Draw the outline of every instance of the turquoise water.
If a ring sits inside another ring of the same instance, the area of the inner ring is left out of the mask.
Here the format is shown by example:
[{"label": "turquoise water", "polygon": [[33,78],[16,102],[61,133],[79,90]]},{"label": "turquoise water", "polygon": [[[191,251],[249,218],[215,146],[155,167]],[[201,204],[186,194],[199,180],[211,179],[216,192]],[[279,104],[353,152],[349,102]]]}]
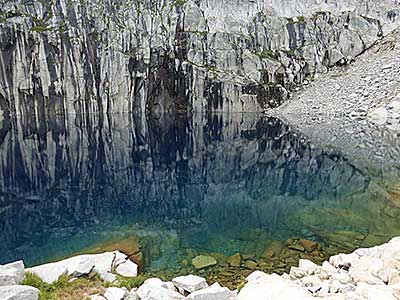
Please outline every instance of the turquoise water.
[{"label": "turquoise water", "polygon": [[156,119],[127,114],[105,116],[91,115],[72,115],[39,122],[30,119],[4,120],[0,123],[0,236],[0,264],[22,258],[29,266],[73,254],[104,240],[122,238],[132,234],[147,240],[150,249],[147,261],[149,269],[162,269],[175,265],[190,249],[199,253],[221,253],[228,255],[238,252],[260,256],[272,240],[285,240],[291,237],[303,237],[345,251],[356,247],[373,245],[400,234],[400,212],[395,199],[387,193],[389,183],[370,177],[340,153],[313,145],[278,119],[264,117],[256,114],[203,115],[172,117],[167,115]]}]

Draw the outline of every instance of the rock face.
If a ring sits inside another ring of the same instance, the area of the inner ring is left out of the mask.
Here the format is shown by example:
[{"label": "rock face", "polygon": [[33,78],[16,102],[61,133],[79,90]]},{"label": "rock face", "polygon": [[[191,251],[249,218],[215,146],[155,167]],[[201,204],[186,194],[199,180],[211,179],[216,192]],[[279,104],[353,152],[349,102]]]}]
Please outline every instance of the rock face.
[{"label": "rock face", "polygon": [[13,285],[15,285],[21,283],[24,278],[24,271],[25,269],[23,261],[19,261],[11,263],[4,265],[0,265],[0,286]]},{"label": "rock face", "polygon": [[0,295],[2,300],[38,300],[39,298],[39,290],[35,288],[29,286],[17,285],[9,285],[11,286],[6,286],[0,287]]},{"label": "rock face", "polygon": [[198,0],[176,0],[80,1],[57,0],[47,3],[37,1],[23,2],[14,0],[0,3],[0,64],[5,66],[0,73],[0,107],[3,115],[34,114],[41,119],[45,113],[63,114],[67,113],[139,111],[174,111],[178,110],[211,111],[248,111],[279,105],[297,85],[305,84],[305,77],[324,72],[331,66],[348,62],[374,43],[378,39],[399,23],[399,8],[396,0],[367,0],[362,2],[353,0],[327,1],[308,0],[296,1],[258,0],[254,1]]}]

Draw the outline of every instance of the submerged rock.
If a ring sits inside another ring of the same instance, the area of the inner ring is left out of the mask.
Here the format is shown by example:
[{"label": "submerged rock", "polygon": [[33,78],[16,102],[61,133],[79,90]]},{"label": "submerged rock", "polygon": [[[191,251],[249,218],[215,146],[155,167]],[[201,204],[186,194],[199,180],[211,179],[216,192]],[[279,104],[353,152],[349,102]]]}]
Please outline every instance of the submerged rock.
[{"label": "submerged rock", "polygon": [[200,255],[194,258],[193,258],[192,262],[193,266],[197,269],[202,269],[207,267],[216,265],[217,263],[217,261],[211,256],[204,255]]}]

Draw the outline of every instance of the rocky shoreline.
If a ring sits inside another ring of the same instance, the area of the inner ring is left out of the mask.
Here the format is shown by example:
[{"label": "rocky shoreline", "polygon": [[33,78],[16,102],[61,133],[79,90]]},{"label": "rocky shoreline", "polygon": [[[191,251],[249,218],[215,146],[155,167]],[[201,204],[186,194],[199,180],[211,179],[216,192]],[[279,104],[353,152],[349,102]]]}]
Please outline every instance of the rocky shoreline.
[{"label": "rocky shoreline", "polygon": [[[130,260],[128,256],[118,251],[107,252],[99,254],[90,254],[80,255],[60,261],[25,269],[23,261],[19,261],[0,266],[0,295],[2,300],[31,300],[46,299],[40,296],[41,291],[35,287],[29,285],[36,285],[39,281],[48,285],[61,286],[59,282],[62,278],[68,282],[73,282],[86,277],[85,285],[89,286],[88,282],[97,280],[100,284],[98,290],[90,290],[80,295],[79,299],[104,300],[161,300],[176,300],[180,299],[193,300],[237,300],[296,299],[305,300],[309,299],[352,300],[380,299],[391,300],[400,299],[400,237],[396,237],[384,244],[370,248],[361,248],[349,254],[340,254],[332,256],[326,261],[318,265],[307,259],[300,259],[298,266],[290,268],[289,272],[281,275],[265,273],[259,270],[252,271],[242,283],[235,289],[224,288],[217,282],[209,286],[205,278],[196,275],[178,276],[169,281],[163,281],[158,278],[148,278],[133,288],[129,288],[116,284],[122,277],[126,280],[134,280],[139,278],[137,264]],[[206,268],[214,264],[215,259],[201,255],[194,258],[192,263],[199,268]]]}]

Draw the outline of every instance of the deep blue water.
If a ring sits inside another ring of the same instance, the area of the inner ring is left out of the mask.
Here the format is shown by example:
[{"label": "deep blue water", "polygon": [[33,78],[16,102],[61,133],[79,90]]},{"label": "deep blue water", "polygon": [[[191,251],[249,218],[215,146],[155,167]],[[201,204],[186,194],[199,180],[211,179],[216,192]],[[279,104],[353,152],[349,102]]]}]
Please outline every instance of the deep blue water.
[{"label": "deep blue water", "polygon": [[254,114],[208,115],[150,118],[127,114],[105,116],[93,115],[71,115],[65,118],[50,118],[40,122],[24,118],[1,121],[0,129],[0,264],[22,258],[29,265],[40,263],[80,251],[100,241],[133,234],[147,238],[158,251],[151,260],[151,267],[156,269],[170,266],[189,248],[201,252],[220,252],[228,255],[239,251],[243,253],[261,253],[271,240],[284,240],[290,237],[304,237],[318,241],[328,246],[343,232],[363,236],[358,240],[343,241],[345,247],[372,245],[399,233],[399,210],[391,201],[381,195],[379,179],[370,178],[339,153],[314,146],[279,120]]}]

